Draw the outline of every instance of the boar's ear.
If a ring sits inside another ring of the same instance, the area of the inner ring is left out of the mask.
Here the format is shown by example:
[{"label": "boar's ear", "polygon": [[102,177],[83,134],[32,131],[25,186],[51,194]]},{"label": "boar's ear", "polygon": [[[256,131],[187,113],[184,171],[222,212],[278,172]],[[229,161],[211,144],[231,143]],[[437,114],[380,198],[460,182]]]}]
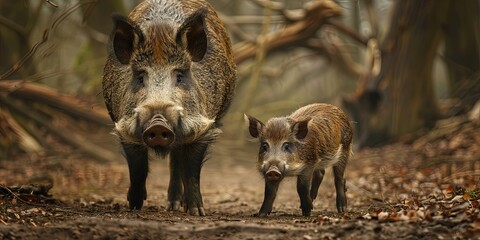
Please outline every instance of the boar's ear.
[{"label": "boar's ear", "polygon": [[113,14],[112,17],[114,23],[114,27],[112,39],[113,43],[113,48],[115,55],[119,61],[123,64],[128,64],[131,58],[134,46],[135,40],[135,34],[139,35],[136,30],[129,21],[126,17],[119,14]]},{"label": "boar's ear", "polygon": [[264,124],[259,120],[246,114],[244,114],[244,118],[248,128],[250,135],[254,138],[258,138],[262,129]]},{"label": "boar's ear", "polygon": [[180,45],[187,50],[191,57],[192,61],[197,62],[202,60],[207,50],[207,44],[208,46],[207,37],[205,23],[205,18],[207,14],[208,10],[205,8],[201,8],[188,17],[180,27],[176,35],[176,43]]},{"label": "boar's ear", "polygon": [[292,127],[292,131],[294,134],[296,139],[298,140],[302,140],[307,136],[309,129],[308,130],[308,125],[311,119],[310,118],[308,119],[297,122],[294,123]]}]

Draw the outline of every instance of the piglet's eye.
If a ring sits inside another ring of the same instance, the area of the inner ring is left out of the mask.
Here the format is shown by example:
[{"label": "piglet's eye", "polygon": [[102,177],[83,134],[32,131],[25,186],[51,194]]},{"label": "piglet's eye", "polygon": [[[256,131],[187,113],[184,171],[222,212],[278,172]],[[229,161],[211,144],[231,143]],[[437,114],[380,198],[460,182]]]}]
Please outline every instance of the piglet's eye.
[{"label": "piglet's eye", "polygon": [[183,72],[180,72],[180,70],[177,74],[176,79],[176,83],[179,84],[183,82],[185,77]]},{"label": "piglet's eye", "polygon": [[285,152],[292,153],[294,149],[294,148],[293,144],[289,142],[285,142],[284,144],[283,142],[282,149]]},{"label": "piglet's eye", "polygon": [[269,144],[266,142],[262,142],[260,146],[260,153],[263,153],[268,151],[269,149]]}]

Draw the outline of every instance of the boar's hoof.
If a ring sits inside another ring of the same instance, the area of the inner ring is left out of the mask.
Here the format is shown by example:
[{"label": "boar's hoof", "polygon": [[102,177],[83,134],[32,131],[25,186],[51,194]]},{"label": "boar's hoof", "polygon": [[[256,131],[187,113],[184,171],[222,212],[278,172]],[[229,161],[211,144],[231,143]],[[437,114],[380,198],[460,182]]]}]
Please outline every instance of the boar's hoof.
[{"label": "boar's hoof", "polygon": [[181,206],[182,206],[181,202],[179,201],[168,201],[167,207],[167,211],[179,211]]},{"label": "boar's hoof", "polygon": [[127,195],[127,199],[129,203],[129,209],[132,210],[140,210],[142,209],[144,200],[146,200],[147,194],[145,189],[144,188],[141,192],[135,191],[137,189],[133,189],[130,187]]},{"label": "boar's hoof", "polygon": [[171,129],[169,128],[167,124],[162,121],[152,121],[150,125],[143,133],[143,139],[145,143],[146,144],[150,147],[154,148],[159,147],[168,147],[175,139],[175,135]]},{"label": "boar's hoof", "polygon": [[185,212],[188,212],[189,215],[196,216],[206,216],[205,211],[203,207],[193,208],[189,208],[185,207]]},{"label": "boar's hoof", "polygon": [[277,181],[281,179],[282,175],[280,171],[276,169],[270,169],[270,170],[266,172],[265,176],[268,182],[269,181]]},{"label": "boar's hoof", "polygon": [[304,210],[306,211],[302,210],[302,215],[305,217],[310,217],[311,215],[311,210]]},{"label": "boar's hoof", "polygon": [[255,217],[258,217],[263,218],[268,216],[268,213],[266,212],[260,212],[252,215]]}]

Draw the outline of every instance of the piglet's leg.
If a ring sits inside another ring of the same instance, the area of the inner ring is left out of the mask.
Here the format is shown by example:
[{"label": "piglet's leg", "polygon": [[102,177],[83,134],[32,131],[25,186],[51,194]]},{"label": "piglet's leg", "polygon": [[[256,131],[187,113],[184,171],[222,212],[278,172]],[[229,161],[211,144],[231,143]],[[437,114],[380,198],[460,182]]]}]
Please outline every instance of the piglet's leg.
[{"label": "piglet's leg", "polygon": [[311,182],[312,176],[312,172],[310,171],[307,173],[302,173],[304,174],[298,176],[297,179],[297,192],[300,198],[300,202],[301,202],[300,208],[302,209],[302,215],[305,216],[310,216],[311,212],[313,208],[312,200],[309,193],[310,189]]},{"label": "piglet's leg", "polygon": [[333,167],[334,177],[335,186],[336,190],[336,204],[338,212],[341,213],[345,212],[346,208],[347,208],[346,189],[346,181],[344,177],[345,165],[341,164],[338,165]]},{"label": "piglet's leg", "polygon": [[312,201],[316,199],[318,192],[318,190],[323,180],[323,178],[325,174],[325,169],[315,169],[314,173],[313,171],[312,182],[310,192],[310,196],[312,200]]},{"label": "piglet's leg", "polygon": [[275,200],[280,181],[266,181],[265,183],[265,187],[264,200],[262,205],[258,214],[259,217],[264,217],[271,213],[274,201]]}]

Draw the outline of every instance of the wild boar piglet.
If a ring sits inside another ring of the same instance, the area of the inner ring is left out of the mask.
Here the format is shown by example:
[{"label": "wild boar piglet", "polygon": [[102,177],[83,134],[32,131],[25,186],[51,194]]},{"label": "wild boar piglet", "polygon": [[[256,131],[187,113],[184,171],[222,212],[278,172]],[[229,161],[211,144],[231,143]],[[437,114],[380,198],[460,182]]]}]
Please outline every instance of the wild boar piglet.
[{"label": "wild boar piglet", "polygon": [[348,116],[339,108],[329,104],[317,103],[302,107],[288,116],[271,118],[265,123],[251,116],[245,115],[245,120],[247,124],[249,133],[253,138],[258,139],[260,144],[259,149],[257,167],[265,180],[265,187],[264,200],[258,214],[260,216],[265,216],[271,213],[273,205],[280,182],[287,176],[297,176],[297,192],[301,202],[300,207],[304,216],[310,216],[313,206],[312,202],[316,197],[327,167],[333,167],[334,179],[336,191],[336,205],[339,213],[343,213],[347,208],[346,189],[344,175],[346,166],[351,155],[352,145],[352,128]]}]

